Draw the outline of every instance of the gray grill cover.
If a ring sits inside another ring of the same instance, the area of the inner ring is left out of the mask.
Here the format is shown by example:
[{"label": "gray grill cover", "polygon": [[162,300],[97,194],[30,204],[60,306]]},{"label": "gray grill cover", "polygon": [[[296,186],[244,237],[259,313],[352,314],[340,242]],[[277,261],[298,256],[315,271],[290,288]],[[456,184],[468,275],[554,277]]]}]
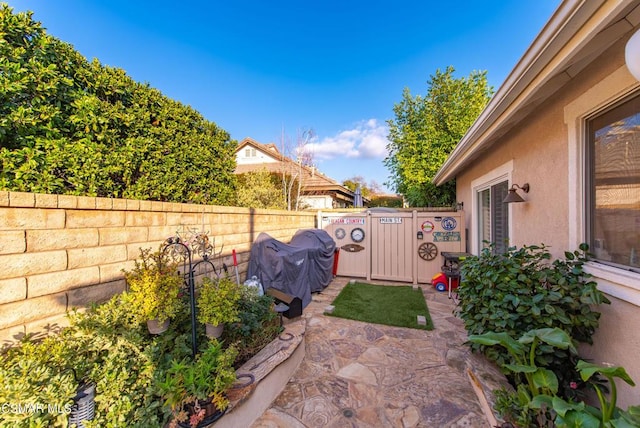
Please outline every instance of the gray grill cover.
[{"label": "gray grill cover", "polygon": [[255,275],[261,282],[265,291],[269,288],[274,288],[283,292],[301,299],[303,308],[311,302],[311,293],[322,291],[332,280],[333,263],[336,244],[326,231],[318,229],[306,229],[296,232],[289,244],[285,244],[264,233],[260,233],[251,248],[247,279]]}]

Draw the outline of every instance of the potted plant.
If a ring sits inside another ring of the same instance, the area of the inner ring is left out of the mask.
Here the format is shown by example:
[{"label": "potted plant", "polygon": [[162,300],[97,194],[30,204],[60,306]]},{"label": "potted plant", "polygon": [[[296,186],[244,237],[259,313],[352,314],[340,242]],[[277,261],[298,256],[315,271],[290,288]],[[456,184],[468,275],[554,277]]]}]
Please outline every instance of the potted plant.
[{"label": "potted plant", "polygon": [[178,361],[173,361],[163,380],[158,383],[159,391],[164,400],[164,405],[170,408],[173,418],[169,427],[174,428],[178,426],[194,428],[210,424],[223,415],[229,404],[226,393],[236,379],[236,375],[233,366],[237,351],[233,346],[223,349],[220,342],[213,340],[208,348],[198,355],[194,361],[189,358]]},{"label": "potted plant", "polygon": [[239,307],[238,303],[241,296],[240,287],[228,277],[223,277],[215,281],[205,276],[199,290],[197,298],[198,320],[206,325],[207,336],[215,338],[220,337],[224,324],[239,320],[238,316],[239,312]]},{"label": "potted plant", "polygon": [[160,252],[151,253],[150,249],[140,249],[141,255],[140,260],[135,260],[135,268],[129,272],[125,272],[125,276],[130,292],[130,302],[136,313],[138,320],[147,322],[148,329],[153,334],[160,334],[168,328],[170,318],[178,312],[181,303],[179,295],[183,280],[182,276],[178,273],[176,264],[170,262],[166,256]]}]

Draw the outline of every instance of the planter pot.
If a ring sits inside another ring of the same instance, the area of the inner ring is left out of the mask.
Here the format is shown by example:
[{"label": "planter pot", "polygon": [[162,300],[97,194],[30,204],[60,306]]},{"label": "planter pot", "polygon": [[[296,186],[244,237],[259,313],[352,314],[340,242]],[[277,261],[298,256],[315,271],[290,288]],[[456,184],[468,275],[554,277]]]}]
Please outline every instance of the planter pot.
[{"label": "planter pot", "polygon": [[188,419],[184,422],[178,422],[178,426],[186,428],[192,428],[189,422],[192,415],[197,414],[198,410],[203,409],[205,412],[202,420],[197,425],[197,427],[205,427],[211,424],[223,416],[225,412],[218,410],[216,406],[210,402],[212,400],[198,400],[198,405],[190,404],[184,404],[184,410],[186,411]]},{"label": "planter pot", "polygon": [[219,324],[215,325],[207,323],[205,325],[207,337],[212,338],[218,338],[222,335],[224,327],[224,324]]},{"label": "planter pot", "polygon": [[163,323],[159,323],[157,319],[152,319],[154,320],[149,320],[147,321],[147,325],[148,329],[151,334],[160,334],[164,332],[168,329],[170,323],[169,319],[165,320]]}]

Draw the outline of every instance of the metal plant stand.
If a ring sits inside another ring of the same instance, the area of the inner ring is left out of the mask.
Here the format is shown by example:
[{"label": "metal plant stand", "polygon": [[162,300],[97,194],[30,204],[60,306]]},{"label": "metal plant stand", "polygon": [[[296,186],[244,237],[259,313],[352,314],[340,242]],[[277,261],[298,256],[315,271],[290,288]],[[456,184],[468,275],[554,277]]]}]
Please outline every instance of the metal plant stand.
[{"label": "metal plant stand", "polygon": [[[198,349],[196,329],[197,324],[196,315],[195,274],[197,268],[201,265],[209,265],[217,277],[220,277],[219,272],[209,257],[215,254],[215,239],[213,244],[211,244],[208,237],[205,233],[194,233],[192,239],[185,242],[179,235],[166,239],[161,251],[176,262],[182,262],[185,284],[189,295],[191,315],[192,345],[192,357],[195,358]],[[194,264],[192,255],[198,254],[203,258]],[[217,255],[221,255],[222,247]]]}]

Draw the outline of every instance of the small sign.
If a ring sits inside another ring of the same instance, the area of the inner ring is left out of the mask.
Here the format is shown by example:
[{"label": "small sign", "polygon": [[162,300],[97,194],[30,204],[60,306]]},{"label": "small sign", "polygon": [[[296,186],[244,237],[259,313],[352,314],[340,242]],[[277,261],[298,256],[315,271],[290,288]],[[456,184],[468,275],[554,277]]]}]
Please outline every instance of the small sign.
[{"label": "small sign", "polygon": [[365,249],[366,248],[362,246],[357,244],[349,244],[341,247],[342,250],[350,252],[357,252],[361,251]]},{"label": "small sign", "polygon": [[421,226],[422,231],[426,233],[431,233],[434,229],[435,226],[433,222],[426,220],[428,221],[424,221]]},{"label": "small sign", "polygon": [[461,239],[460,232],[433,232],[433,241],[436,242],[452,242],[461,241]]},{"label": "small sign", "polygon": [[380,224],[402,224],[402,218],[396,217],[383,217],[378,220],[380,220]]},{"label": "small sign", "polygon": [[452,217],[446,217],[442,219],[441,224],[441,225],[444,230],[451,231],[455,229],[457,225],[457,221]]},{"label": "small sign", "polygon": [[330,224],[355,224],[364,225],[365,223],[365,219],[364,217],[360,218],[352,218],[354,217],[348,218],[344,218],[340,217],[342,218],[330,218],[328,219]]}]

